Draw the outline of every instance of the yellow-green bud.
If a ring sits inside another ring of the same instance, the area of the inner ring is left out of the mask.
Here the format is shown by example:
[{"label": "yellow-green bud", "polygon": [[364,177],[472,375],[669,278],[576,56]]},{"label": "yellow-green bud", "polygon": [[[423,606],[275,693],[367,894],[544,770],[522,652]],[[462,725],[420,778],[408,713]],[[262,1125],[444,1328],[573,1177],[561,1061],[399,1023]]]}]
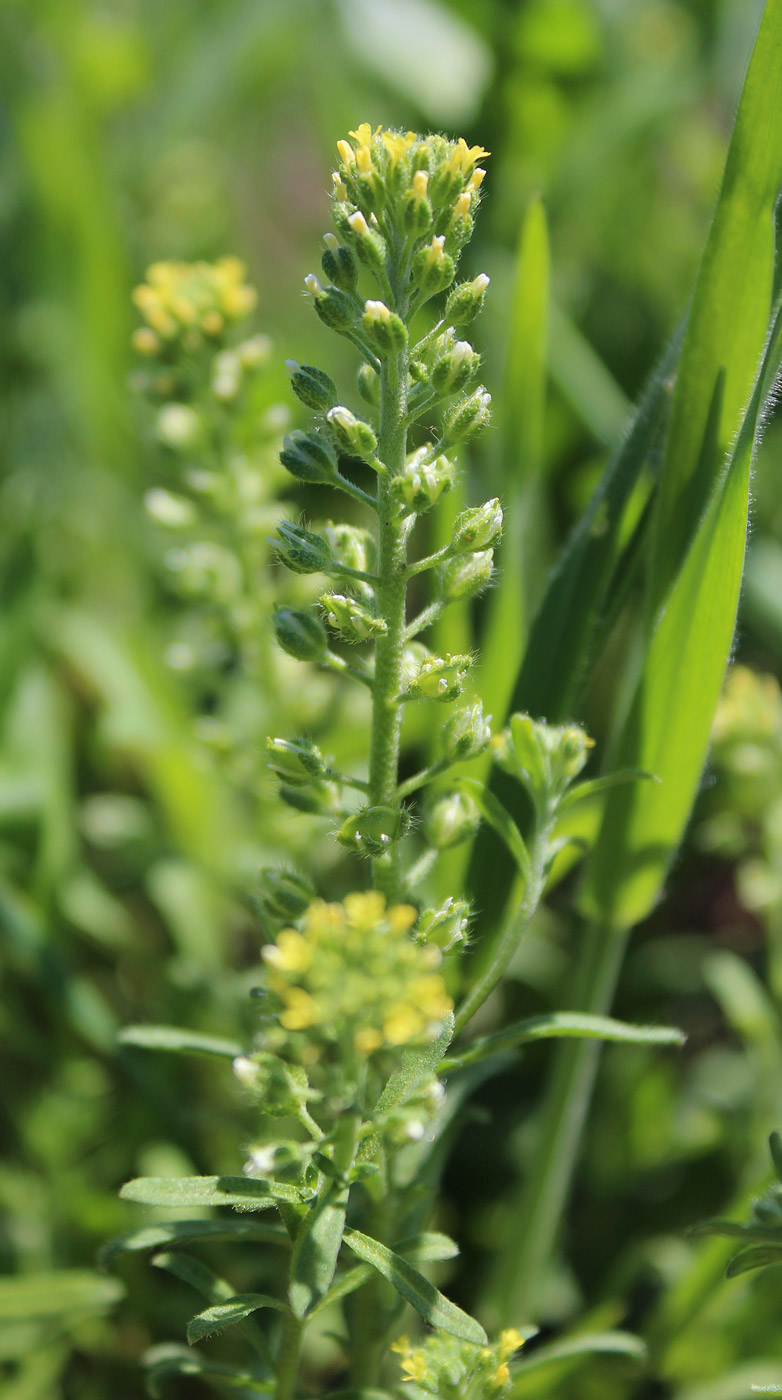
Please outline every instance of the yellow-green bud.
[{"label": "yellow-green bud", "polygon": [[351,251],[340,244],[334,234],[325,234],[326,247],[321,258],[321,262],[324,273],[337,288],[349,293],[355,289],[358,275],[358,271],[355,259]]},{"label": "yellow-green bud", "polygon": [[466,941],[470,915],[470,907],[468,901],[450,896],[440,907],[427,909],[421,912],[415,930],[416,941],[438,946],[444,954]]},{"label": "yellow-green bud", "polygon": [[470,324],[483,308],[486,292],[491,279],[485,274],[480,274],[470,282],[462,283],[452,289],[447,299],[445,309],[445,319],[451,326],[462,326]]},{"label": "yellow-green bud", "polygon": [[496,545],[501,537],[503,514],[498,498],[494,498],[479,507],[469,509],[458,516],[452,529],[451,548],[455,554],[474,553],[488,549]]},{"label": "yellow-green bud", "polygon": [[344,332],[353,328],[356,321],[356,308],[350,295],[334,285],[324,289],[315,275],[310,274],[305,280],[305,286],[312,296],[316,312],[326,326],[339,332]]},{"label": "yellow-green bud", "polygon": [[432,208],[427,192],[429,177],[427,172],[423,170],[417,170],[413,176],[412,185],[406,196],[403,214],[403,225],[407,233],[421,238],[428,232],[433,220]]},{"label": "yellow-green bud", "polygon": [[314,885],[308,879],[299,873],[281,869],[268,868],[261,871],[257,890],[253,901],[264,919],[287,923],[303,914],[315,895]]},{"label": "yellow-green bud", "polygon": [[384,268],[387,256],[387,248],[385,240],[377,229],[368,224],[363,213],[359,209],[347,218],[349,234],[359,261],[372,270],[379,271]]},{"label": "yellow-green bud", "polygon": [[307,786],[292,786],[288,784],[281,785],[279,792],[280,799],[293,809],[306,815],[323,816],[331,816],[334,810],[336,793],[333,785],[319,780],[315,780]]},{"label": "yellow-green bud", "polygon": [[286,361],[286,368],[291,376],[291,387],[299,399],[307,406],[316,411],[324,411],[336,402],[337,388],[328,374],[312,366],[299,364],[292,359]]},{"label": "yellow-green bud", "polygon": [[378,407],[380,400],[380,382],[378,374],[370,364],[365,363],[360,366],[357,376],[357,385],[359,393],[364,400],[373,407]]},{"label": "yellow-green bud", "polygon": [[188,451],[197,446],[202,438],[203,426],[201,418],[197,411],[188,405],[177,403],[170,403],[161,408],[157,416],[155,428],[157,439],[166,446],[176,451]]},{"label": "yellow-green bud", "polygon": [[365,302],[362,324],[365,335],[372,346],[381,356],[394,355],[403,350],[407,343],[407,329],[399,316],[390,310],[382,301],[370,300]]},{"label": "yellow-green bud", "polygon": [[144,505],[147,512],[156,523],[172,530],[184,529],[194,524],[198,517],[194,505],[185,498],[161,488],[155,488],[145,493]]},{"label": "yellow-green bud", "polygon": [[284,651],[298,660],[307,661],[321,661],[327,654],[327,639],[325,630],[317,617],[313,613],[287,608],[275,610],[273,617],[273,625],[277,641]]},{"label": "yellow-green bud", "polygon": [[295,573],[306,574],[321,572],[328,573],[334,561],[327,541],[320,536],[298,525],[284,521],[278,528],[278,536],[269,540],[279,560]]},{"label": "yellow-green bud", "polygon": [[488,550],[446,560],[437,570],[440,596],[445,602],[459,601],[475,596],[491,583],[493,574],[493,550]]},{"label": "yellow-green bud", "polygon": [[345,847],[371,857],[383,855],[409,828],[409,818],[404,810],[385,806],[366,807],[347,819],[337,833],[337,839]]},{"label": "yellow-green bud", "polygon": [[437,849],[447,849],[473,837],[479,828],[481,819],[480,813],[473,799],[464,792],[456,791],[442,795],[434,802],[427,812],[424,823],[425,833],[430,843]]},{"label": "yellow-green bud", "polygon": [[488,746],[491,740],[490,718],[484,715],[482,703],[477,698],[472,703],[457,710],[448,721],[443,732],[443,751],[446,758],[452,761],[473,758],[483,752]]},{"label": "yellow-green bud", "polygon": [[412,269],[413,280],[419,289],[428,297],[445,289],[452,282],[455,275],[455,263],[450,254],[445,251],[445,235],[438,235],[432,239],[431,243],[418,251],[413,260]]},{"label": "yellow-green bud", "polygon": [[458,698],[462,691],[465,680],[472,662],[469,655],[453,655],[446,653],[445,657],[429,656],[422,661],[416,675],[410,680],[405,698],[410,699],[425,698],[448,702]]},{"label": "yellow-green bud", "polygon": [[237,345],[236,352],[243,369],[251,371],[258,370],[268,362],[271,352],[271,342],[267,336],[259,334],[248,339]]},{"label": "yellow-green bud", "polygon": [[453,445],[472,436],[488,423],[490,415],[491,396],[484,386],[479,386],[466,398],[456,402],[444,415],[442,440],[445,445]]},{"label": "yellow-green bud", "polygon": [[326,593],[321,596],[320,601],[326,613],[326,621],[330,628],[339,634],[342,640],[349,643],[360,643],[387,631],[387,625],[383,620],[378,618],[366,607],[351,595],[336,593]]},{"label": "yellow-green bud", "polygon": [[481,358],[466,340],[454,342],[447,352],[436,359],[431,372],[431,383],[438,394],[445,396],[452,394],[465,387],[477,372],[480,366]]},{"label": "yellow-green bud", "polygon": [[337,473],[337,458],[329,443],[322,437],[317,434],[297,430],[285,437],[280,455],[280,460],[284,467],[298,480],[311,483],[322,483],[332,481]]},{"label": "yellow-green bud", "polygon": [[305,739],[289,740],[269,737],[267,741],[270,769],[280,781],[292,786],[306,786],[322,775],[326,766],[323,756],[317,745]]},{"label": "yellow-green bud", "polygon": [[336,406],[329,410],[326,420],[336,445],[340,452],[366,460],[374,455],[377,447],[377,438],[370,425],[359,419],[345,406]]},{"label": "yellow-green bud", "polygon": [[529,715],[516,713],[511,717],[510,726],[495,742],[497,760],[503,768],[517,778],[534,794],[561,795],[578,775],[585,765],[593,742],[582,728],[576,725],[552,726],[543,721],[533,720]]},{"label": "yellow-green bud", "polygon": [[455,478],[455,466],[445,455],[440,455],[433,461],[427,461],[428,448],[420,448],[410,456],[403,471],[391,481],[391,489],[403,513],[421,514],[429,509],[452,488]]}]

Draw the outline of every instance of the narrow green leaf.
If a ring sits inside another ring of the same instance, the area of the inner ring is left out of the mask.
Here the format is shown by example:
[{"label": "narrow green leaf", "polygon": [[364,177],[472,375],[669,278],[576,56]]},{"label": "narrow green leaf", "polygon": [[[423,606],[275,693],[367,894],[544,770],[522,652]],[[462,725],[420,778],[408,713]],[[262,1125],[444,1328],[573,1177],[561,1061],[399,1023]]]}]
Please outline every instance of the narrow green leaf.
[{"label": "narrow green leaf", "polygon": [[606,1016],[572,1012],[556,1012],[525,1019],[497,1033],[480,1038],[461,1055],[447,1058],[440,1067],[442,1074],[477,1062],[491,1055],[501,1054],[534,1040],[554,1038],[583,1038],[629,1044],[683,1045],[687,1039],[684,1033],[676,1028],[634,1025]]},{"label": "narrow green leaf", "polygon": [[395,1245],[395,1252],[401,1255],[409,1261],[415,1263],[448,1261],[458,1256],[459,1248],[455,1241],[445,1234],[437,1232],[423,1232],[399,1242]]},{"label": "narrow green leaf", "polygon": [[243,1047],[236,1043],[223,1038],[171,1027],[154,1025],[138,1025],[127,1027],[120,1031],[118,1039],[121,1044],[150,1050],[187,1053],[196,1053],[233,1059],[243,1054]]},{"label": "narrow green leaf", "polygon": [[124,1296],[124,1286],[119,1280],[87,1270],[75,1269],[26,1274],[0,1278],[0,1324],[19,1323],[37,1319],[51,1319],[76,1313],[87,1314],[105,1312]]},{"label": "narrow green leaf", "polygon": [[265,1209],[274,1206],[277,1200],[299,1204],[303,1198],[301,1192],[297,1187],[257,1178],[226,1176],[176,1178],[152,1177],[134,1179],[124,1185],[119,1193],[122,1198],[149,1205],[178,1207],[230,1205],[247,1209]]},{"label": "narrow green leaf", "polygon": [[368,1281],[373,1272],[369,1265],[358,1265],[342,1274],[310,1310],[307,1315],[310,1320],[314,1318],[328,1307],[348,1296]]},{"label": "narrow green leaf", "polygon": [[558,812],[564,812],[580,801],[586,800],[623,784],[643,780],[661,782],[654,774],[640,770],[630,769],[615,772],[596,779],[586,781],[569,790],[560,801]]},{"label": "narrow green leaf", "polygon": [[521,873],[527,878],[529,874],[529,858],[526,846],[517,826],[510,814],[502,803],[487,786],[473,779],[467,778],[459,778],[456,785],[472,797],[481,814],[506,845]]},{"label": "narrow green leaf", "polygon": [[204,1379],[213,1379],[224,1386],[248,1389],[258,1393],[271,1393],[274,1389],[274,1381],[260,1376],[251,1371],[202,1357],[175,1344],[165,1343],[150,1349],[144,1356],[149,1392],[154,1400],[163,1400],[162,1382],[170,1376],[197,1376]]},{"label": "narrow green leaf", "polygon": [[358,1257],[370,1265],[396,1289],[398,1293],[420,1313],[428,1323],[464,1340],[479,1345],[487,1345],[486,1333],[479,1323],[450,1301],[407,1261],[379,1242],[355,1230],[347,1230],[344,1237],[345,1242]]},{"label": "narrow green leaf", "polygon": [[630,1333],[621,1331],[610,1331],[600,1334],[587,1334],[566,1338],[537,1348],[526,1358],[522,1352],[521,1359],[514,1366],[514,1373],[519,1376],[539,1367],[562,1361],[567,1361],[596,1354],[610,1354],[627,1356],[642,1361],[646,1359],[647,1349],[642,1339]]},{"label": "narrow green leaf", "polygon": [[257,1310],[268,1308],[287,1313],[287,1308],[279,1299],[260,1293],[246,1293],[235,1295],[223,1302],[213,1305],[194,1316],[187,1324],[186,1334],[188,1343],[192,1345],[229,1327],[242,1322]]},{"label": "narrow green leaf", "polygon": [[193,1288],[211,1303],[223,1302],[234,1296],[236,1291],[234,1286],[219,1275],[200,1259],[182,1251],[170,1252],[166,1251],[155,1255],[152,1260],[153,1266],[168,1272]]},{"label": "narrow green leaf", "polygon": [[338,1181],[332,1181],[302,1222],[297,1233],[292,1256],[289,1292],[291,1306],[296,1316],[303,1318],[329,1289],[333,1280],[344,1231],[349,1192],[349,1188]]},{"label": "narrow green leaf", "polygon": [[445,1019],[444,1028],[439,1038],[422,1047],[405,1051],[399,1067],[388,1079],[376,1106],[376,1112],[385,1112],[403,1103],[424,1083],[434,1074],[453,1037],[454,1018],[452,1013],[448,1013]]},{"label": "narrow green leaf", "polygon": [[184,1220],[146,1226],[140,1230],[112,1240],[103,1246],[98,1255],[98,1261],[101,1267],[107,1267],[116,1256],[124,1252],[144,1251],[169,1245],[197,1240],[247,1240],[259,1243],[287,1245],[291,1242],[286,1232],[278,1226],[261,1223],[248,1216],[240,1216],[232,1218]]},{"label": "narrow green leaf", "polygon": [[765,1244],[753,1245],[735,1255],[728,1263],[725,1276],[731,1278],[755,1269],[782,1265],[782,1242],[777,1245]]}]

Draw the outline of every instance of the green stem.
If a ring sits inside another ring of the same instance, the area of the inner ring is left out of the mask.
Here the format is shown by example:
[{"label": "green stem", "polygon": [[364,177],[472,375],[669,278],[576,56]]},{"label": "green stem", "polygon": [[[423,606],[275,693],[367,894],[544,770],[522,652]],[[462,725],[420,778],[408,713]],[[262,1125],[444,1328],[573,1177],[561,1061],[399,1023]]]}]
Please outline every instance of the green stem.
[{"label": "green stem", "polygon": [[298,1369],[300,1352],[304,1323],[291,1311],[286,1315],[278,1359],[275,1392],[275,1400],[293,1400]]},{"label": "green stem", "polygon": [[[396,699],[402,686],[402,659],[405,636],[406,576],[406,535],[398,519],[391,493],[391,482],[405,467],[407,441],[406,424],[407,351],[385,360],[381,368],[378,455],[387,470],[378,480],[377,495],[378,526],[377,611],[387,628],[376,642],[369,772],[369,804],[396,807],[400,735],[402,711]],[[375,886],[391,900],[399,897],[400,879],[398,844],[394,842],[391,851],[373,860],[373,879]]]},{"label": "green stem", "polygon": [[[538,1126],[537,1144],[520,1197],[508,1218],[512,1222],[495,1291],[501,1320],[534,1317],[562,1221],[599,1058],[599,1042],[587,1040],[565,1040],[559,1043]],[[576,1010],[603,1015],[610,1010],[628,935],[593,923],[589,928],[581,945],[571,1004]]]}]

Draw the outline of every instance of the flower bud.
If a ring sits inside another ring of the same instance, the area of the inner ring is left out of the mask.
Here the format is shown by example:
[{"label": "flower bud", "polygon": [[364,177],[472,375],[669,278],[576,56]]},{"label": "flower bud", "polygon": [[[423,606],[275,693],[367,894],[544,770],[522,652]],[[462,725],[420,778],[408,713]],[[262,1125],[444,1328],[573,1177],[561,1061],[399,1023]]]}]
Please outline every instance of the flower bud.
[{"label": "flower bud", "polygon": [[371,611],[350,595],[335,593],[326,593],[321,596],[320,601],[326,613],[326,620],[329,627],[337,633],[343,641],[350,643],[361,643],[372,637],[387,632],[387,625],[383,620],[375,617]]},{"label": "flower bud", "polygon": [[439,947],[443,953],[466,941],[470,915],[469,902],[450,896],[440,907],[427,909],[421,912],[415,930],[416,941]]},{"label": "flower bud", "polygon": [[324,529],[324,536],[328,543],[335,560],[348,568],[363,572],[372,572],[375,564],[375,542],[370,531],[358,526],[328,523]]},{"label": "flower bud", "polygon": [[348,455],[366,459],[373,456],[377,447],[377,439],[370,425],[359,419],[347,407],[337,406],[329,410],[326,420],[338,450]]},{"label": "flower bud", "polygon": [[158,524],[174,530],[184,529],[194,524],[198,517],[196,509],[189,500],[161,488],[155,488],[145,493],[144,506],[150,517]]},{"label": "flower bud", "polygon": [[278,537],[268,540],[281,563],[296,573],[305,574],[320,572],[328,573],[333,563],[333,558],[326,540],[301,526],[288,522],[283,522],[278,529]]},{"label": "flower bud", "polygon": [[203,424],[200,416],[196,410],[187,405],[178,403],[170,403],[161,408],[157,416],[155,430],[158,440],[166,446],[176,451],[184,451],[191,450],[198,445],[202,437]]},{"label": "flower bud", "polygon": [[407,329],[399,316],[391,311],[382,301],[370,300],[365,302],[362,320],[363,330],[374,349],[382,356],[395,355],[404,349],[407,343]]},{"label": "flower bud", "polygon": [[255,901],[262,916],[267,919],[286,923],[299,917],[315,897],[314,885],[304,876],[296,872],[283,869],[268,868],[261,871]]},{"label": "flower bud", "polygon": [[411,699],[426,698],[447,702],[454,700],[461,694],[465,680],[471,664],[471,658],[467,655],[453,655],[446,653],[445,657],[430,656],[422,661],[417,673],[409,683],[405,698]]},{"label": "flower bud", "polygon": [[273,625],[276,638],[279,644],[286,653],[301,661],[319,661],[325,658],[327,651],[327,639],[325,630],[318,618],[311,613],[287,608],[276,609],[273,615]]},{"label": "flower bud", "polygon": [[425,170],[417,170],[413,176],[412,185],[406,197],[403,213],[403,225],[406,232],[420,238],[426,234],[431,226],[433,218],[432,208],[427,192],[429,176]]},{"label": "flower bud", "polygon": [[470,282],[460,284],[452,289],[447,299],[445,309],[445,319],[451,326],[465,326],[471,323],[483,308],[486,292],[491,279],[485,274],[480,274]]},{"label": "flower bud", "polygon": [[333,785],[319,780],[315,780],[307,786],[292,786],[288,784],[281,785],[278,795],[284,803],[300,813],[316,816],[331,816],[334,810],[336,798],[336,791]]},{"label": "flower bud", "polygon": [[443,750],[445,758],[455,761],[476,757],[487,748],[491,740],[491,731],[489,718],[484,715],[482,702],[476,699],[471,704],[459,708],[448,721],[443,732]]},{"label": "flower bud", "polygon": [[463,600],[475,596],[491,583],[493,572],[493,550],[487,550],[468,555],[449,559],[437,568],[440,597],[447,603]]},{"label": "flower bud", "polygon": [[313,743],[304,739],[287,740],[282,738],[268,737],[267,742],[270,769],[279,780],[292,786],[307,785],[323,774],[326,765],[320,749]]},{"label": "flower bud", "polygon": [[337,833],[337,839],[344,847],[371,857],[383,855],[395,841],[399,840],[409,826],[409,818],[404,810],[385,806],[364,807],[345,821]]},{"label": "flower bud", "polygon": [[444,445],[451,445],[471,437],[489,422],[491,397],[484,386],[479,386],[467,398],[457,401],[444,415],[442,440]]},{"label": "flower bud", "polygon": [[321,258],[321,262],[324,273],[337,288],[349,293],[355,289],[358,275],[358,271],[355,259],[351,251],[340,244],[334,234],[328,233],[325,237],[326,247]]},{"label": "flower bud", "polygon": [[384,269],[387,256],[387,249],[385,240],[377,229],[369,226],[362,211],[356,211],[347,218],[349,233],[359,261],[372,270],[377,271]]},{"label": "flower bud", "polygon": [[378,374],[371,365],[365,363],[360,366],[357,376],[357,385],[360,396],[369,404],[374,407],[379,406],[380,396],[380,383]]},{"label": "flower bud", "polygon": [[349,294],[334,285],[324,290],[317,277],[310,275],[305,280],[305,285],[313,297],[315,309],[320,318],[326,326],[339,332],[344,332],[352,329],[356,321],[356,311],[354,303]]},{"label": "flower bud", "polygon": [[280,460],[284,467],[298,480],[310,483],[323,483],[332,481],[337,473],[337,458],[330,444],[321,436],[315,433],[307,433],[300,430],[296,430],[284,438],[283,448],[280,454]]},{"label": "flower bud", "polygon": [[455,478],[455,466],[444,454],[427,463],[428,448],[420,448],[410,456],[402,473],[391,480],[391,489],[403,513],[421,514],[429,509],[452,488]]},{"label": "flower bud", "polygon": [[428,297],[445,289],[452,282],[455,275],[455,264],[453,258],[445,250],[445,238],[443,234],[433,238],[430,244],[420,250],[413,259],[412,274],[416,286]]},{"label": "flower bud", "polygon": [[233,1060],[233,1070],[240,1083],[256,1097],[265,1113],[275,1116],[298,1116],[312,1096],[305,1071],[298,1065],[284,1061],[274,1054],[262,1051],[250,1056],[239,1056]]},{"label": "flower bud", "polygon": [[307,406],[316,411],[327,410],[337,399],[337,388],[330,376],[323,371],[308,365],[299,365],[295,360],[286,360],[286,366],[291,376],[291,387],[299,399]]},{"label": "flower bud", "polygon": [[431,373],[431,382],[438,394],[445,396],[452,394],[463,388],[476,374],[480,366],[480,357],[467,341],[462,340],[455,343],[446,354],[441,355],[434,363]]},{"label": "flower bud", "polygon": [[462,554],[482,551],[497,545],[501,536],[503,513],[498,499],[494,498],[479,507],[467,510],[459,515],[452,528],[451,547],[454,553]]},{"label": "flower bud", "polygon": [[423,824],[427,838],[436,849],[447,849],[473,837],[479,828],[481,819],[480,813],[474,801],[467,793],[454,791],[439,797],[428,810]]},{"label": "flower bud", "polygon": [[509,728],[494,741],[496,759],[504,769],[524,784],[533,795],[552,794],[560,797],[585,766],[593,742],[582,728],[576,725],[552,726],[543,721],[533,720],[528,714],[512,714]]}]

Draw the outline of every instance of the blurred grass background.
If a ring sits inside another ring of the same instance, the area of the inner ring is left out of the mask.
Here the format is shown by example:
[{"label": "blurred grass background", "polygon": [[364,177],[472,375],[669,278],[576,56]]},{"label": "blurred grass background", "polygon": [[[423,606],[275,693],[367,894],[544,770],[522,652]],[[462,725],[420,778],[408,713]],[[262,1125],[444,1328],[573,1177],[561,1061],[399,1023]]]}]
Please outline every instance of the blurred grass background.
[{"label": "blurred grass background", "polygon": [[[235,1168],[237,1145],[253,1131],[250,1116],[209,1063],[191,1068],[116,1050],[116,1029],[128,1020],[175,1022],[233,1036],[253,1026],[246,995],[260,936],[246,895],[258,867],[299,847],[264,777],[255,793],[194,732],[201,697],[164,659],[178,605],[161,581],[159,543],[140,502],[161,474],[160,453],[130,391],[131,290],[152,260],[240,255],[260,293],[256,324],[274,343],[267,398],[297,415],[281,365],[288,356],[317,364],[334,351],[300,293],[304,275],[317,268],[335,140],[361,121],[449,131],[492,150],[485,202],[466,271],[490,273],[493,288],[478,336],[490,388],[500,390],[508,349],[508,309],[521,217],[540,192],[551,224],[553,299],[539,532],[527,578],[531,602],[568,527],[588,497],[631,403],[684,312],[717,193],[731,121],[761,6],[754,0],[170,0],[7,0],[0,12],[0,454],[0,912],[3,1060],[0,1271],[11,1274],[90,1266],[101,1240],[137,1221],[115,1189],[130,1174]],[[782,865],[771,789],[748,803],[718,773],[668,899],[638,939],[621,985],[619,1015],[685,1024],[691,1044],[683,1058],[628,1050],[607,1053],[567,1236],[569,1252],[545,1306],[552,1327],[584,1310],[595,1323],[637,1326],[654,1349],[649,1393],[730,1400],[753,1380],[782,1379],[776,1276],[722,1284],[723,1244],[694,1247],[682,1232],[704,1214],[731,1209],[764,1180],[763,1135],[780,1121],[780,980],[765,973],[780,897],[752,906],[735,874],[739,856]],[[149,1341],[179,1335],[187,1302],[134,1260],[122,1267],[132,1297],[110,1315],[80,1313],[0,1328],[3,1393],[13,1400],[139,1395],[138,1357]],[[456,1154],[449,1181],[453,1228],[464,1238],[467,1267],[448,1282],[461,1301],[491,1305],[492,1250],[504,1237],[502,1196],[522,1168],[544,1048],[498,1082]],[[738,643],[743,659],[782,675],[782,436],[772,421],[756,474],[754,525]],[[520,1014],[550,1005],[570,953],[555,909],[538,921],[509,993]],[[616,1361],[526,1384],[543,1394],[564,1380],[576,1394],[631,1393],[639,1376]],[[512,470],[491,434],[472,454],[468,496],[512,492]],[[256,743],[286,711],[286,697],[261,682],[248,733]],[[303,700],[303,721],[332,704],[316,686]],[[327,894],[347,878],[318,848]]]}]

